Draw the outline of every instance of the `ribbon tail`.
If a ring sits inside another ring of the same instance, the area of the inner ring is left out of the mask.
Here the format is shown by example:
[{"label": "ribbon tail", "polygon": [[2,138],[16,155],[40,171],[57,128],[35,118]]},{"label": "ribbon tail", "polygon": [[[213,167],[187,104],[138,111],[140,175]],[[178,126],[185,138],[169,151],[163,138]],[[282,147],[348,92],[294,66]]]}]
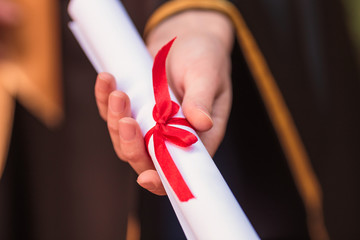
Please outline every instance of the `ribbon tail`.
[{"label": "ribbon tail", "polygon": [[164,139],[156,133],[154,133],[153,138],[155,150],[155,155],[162,170],[169,184],[181,202],[186,202],[195,197],[190,190],[181,174],[167,149]]},{"label": "ribbon tail", "polygon": [[155,57],[152,71],[153,83],[153,87],[156,104],[154,110],[158,113],[154,115],[156,122],[159,117],[161,117],[166,120],[172,113],[173,108],[169,92],[166,73],[166,62],[167,56],[173,43],[175,38],[169,42],[161,48]]}]

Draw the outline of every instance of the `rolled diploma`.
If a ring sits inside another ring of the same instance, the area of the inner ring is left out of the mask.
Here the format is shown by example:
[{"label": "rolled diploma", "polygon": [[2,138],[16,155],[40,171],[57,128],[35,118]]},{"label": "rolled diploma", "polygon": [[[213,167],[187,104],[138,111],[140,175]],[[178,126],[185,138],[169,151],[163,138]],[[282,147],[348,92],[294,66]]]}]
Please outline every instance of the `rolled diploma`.
[{"label": "rolled diploma", "polygon": [[[71,0],[68,9],[70,15],[73,20],[69,26],[98,73],[104,71],[114,75],[117,83],[117,88],[127,93],[131,101],[132,115],[138,122],[144,135],[156,124],[152,116],[152,111],[155,104],[152,82],[152,67],[153,61],[136,29],[120,1],[112,0]],[[179,201],[166,179],[155,157],[153,143],[151,138],[148,148],[149,153],[159,174],[168,196],[181,225],[188,239],[259,239],[252,226],[230,190],[204,146],[200,140],[189,148],[181,148],[169,143],[165,143],[175,163],[195,198],[185,202]],[[172,100],[177,102],[176,97],[170,92]],[[183,117],[181,109],[176,117]],[[189,130],[195,134],[193,130]]]}]

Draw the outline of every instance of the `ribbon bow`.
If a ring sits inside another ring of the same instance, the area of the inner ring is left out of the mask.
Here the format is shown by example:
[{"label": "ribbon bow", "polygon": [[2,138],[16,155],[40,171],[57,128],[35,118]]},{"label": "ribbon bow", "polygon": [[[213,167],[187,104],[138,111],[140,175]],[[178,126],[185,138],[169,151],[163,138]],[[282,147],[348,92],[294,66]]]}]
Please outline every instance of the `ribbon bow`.
[{"label": "ribbon bow", "polygon": [[166,58],[175,38],[174,38],[161,49],[155,57],[152,74],[153,76],[153,86],[156,103],[153,110],[153,117],[157,124],[147,132],[145,138],[147,147],[151,136],[153,136],[154,147],[155,155],[162,170],[171,187],[181,202],[186,202],[194,197],[174,162],[166,146],[165,142],[167,141],[181,147],[188,147],[198,141],[197,137],[189,131],[169,125],[180,125],[192,127],[188,121],[184,118],[175,118],[173,117],[180,109],[179,105],[171,100],[168,87],[166,73]]}]

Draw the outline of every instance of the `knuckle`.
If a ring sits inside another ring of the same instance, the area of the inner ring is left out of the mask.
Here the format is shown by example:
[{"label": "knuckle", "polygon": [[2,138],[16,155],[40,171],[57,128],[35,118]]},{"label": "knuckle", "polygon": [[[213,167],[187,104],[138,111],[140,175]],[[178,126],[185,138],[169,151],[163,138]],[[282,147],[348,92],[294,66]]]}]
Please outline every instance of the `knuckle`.
[{"label": "knuckle", "polygon": [[124,162],[128,162],[126,158],[123,154],[122,150],[116,147],[114,147],[115,152],[119,159]]},{"label": "knuckle", "polygon": [[125,160],[126,159],[128,161],[135,162],[139,161],[139,160],[141,156],[141,154],[138,149],[124,149],[124,151],[122,151],[122,154]]},{"label": "knuckle", "polygon": [[108,122],[107,126],[108,124],[108,130],[111,135],[117,135],[119,134],[118,130],[119,132],[118,126],[116,121],[108,121],[107,124]]},{"label": "knuckle", "polygon": [[107,121],[107,111],[103,110],[105,109],[99,108],[98,107],[98,111],[101,118],[105,121]]},{"label": "knuckle", "polygon": [[97,103],[99,104],[108,105],[108,97],[109,95],[107,94],[95,92],[95,98]]}]

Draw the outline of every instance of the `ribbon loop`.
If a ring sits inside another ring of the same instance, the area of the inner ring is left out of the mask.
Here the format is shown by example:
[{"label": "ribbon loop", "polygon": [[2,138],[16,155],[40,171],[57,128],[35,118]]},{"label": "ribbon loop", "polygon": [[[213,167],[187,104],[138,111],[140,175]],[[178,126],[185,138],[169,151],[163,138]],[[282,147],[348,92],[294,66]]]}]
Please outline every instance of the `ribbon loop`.
[{"label": "ribbon loop", "polygon": [[165,123],[178,112],[180,107],[179,106],[178,104],[170,100],[168,103],[167,101],[165,106],[164,102],[161,105],[156,103],[155,107],[153,109],[153,116],[154,120],[158,123]]},{"label": "ribbon loop", "polygon": [[183,118],[174,118],[180,107],[177,103],[173,102],[170,97],[166,74],[166,58],[175,38],[174,38],[161,49],[155,57],[153,69],[153,84],[155,100],[156,103],[153,110],[153,117],[157,124],[145,134],[145,139],[147,146],[152,135],[153,136],[154,148],[156,158],[169,184],[181,202],[188,201],[194,197],[178,169],[167,148],[165,142],[167,141],[181,147],[189,147],[198,140],[194,134],[181,128],[168,125],[181,125],[191,127],[191,126],[187,120]]}]

